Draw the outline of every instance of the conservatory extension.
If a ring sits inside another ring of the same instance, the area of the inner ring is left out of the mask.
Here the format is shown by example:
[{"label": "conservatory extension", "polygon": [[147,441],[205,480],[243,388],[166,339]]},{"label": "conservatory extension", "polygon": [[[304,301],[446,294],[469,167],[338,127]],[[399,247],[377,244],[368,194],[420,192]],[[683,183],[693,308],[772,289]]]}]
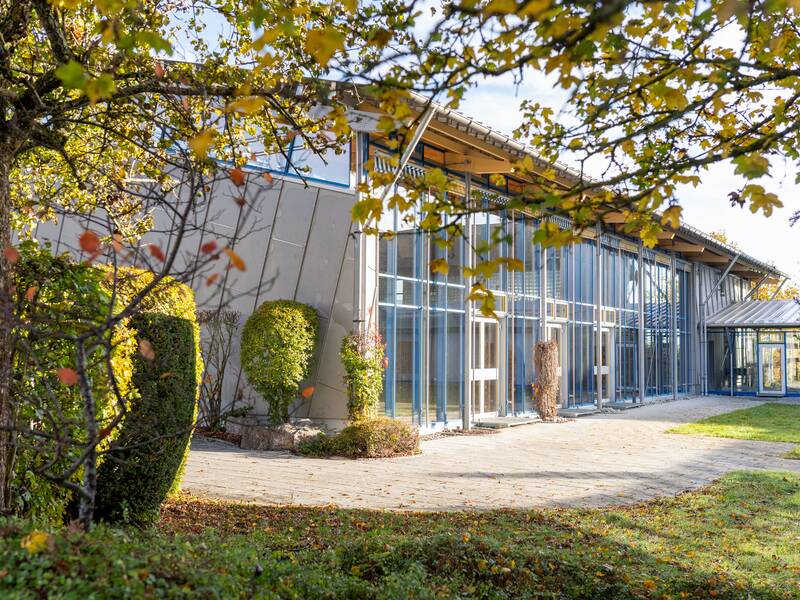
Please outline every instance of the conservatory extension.
[{"label": "conservatory extension", "polygon": [[732,395],[773,396],[800,396],[800,304],[795,300],[772,300],[768,301],[734,303],[708,318],[706,324],[707,332],[708,393]]}]

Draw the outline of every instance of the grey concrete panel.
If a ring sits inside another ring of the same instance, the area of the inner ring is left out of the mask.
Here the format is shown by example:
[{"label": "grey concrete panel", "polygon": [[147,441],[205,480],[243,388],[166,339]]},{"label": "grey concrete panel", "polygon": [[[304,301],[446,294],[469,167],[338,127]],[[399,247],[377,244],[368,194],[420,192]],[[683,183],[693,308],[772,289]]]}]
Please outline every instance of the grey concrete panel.
[{"label": "grey concrete panel", "polygon": [[259,303],[269,300],[280,299],[293,299],[296,287],[303,255],[303,247],[278,240],[273,236],[263,276],[261,293],[258,299]]},{"label": "grey concrete panel", "polygon": [[305,246],[319,189],[312,187],[305,188],[301,185],[289,182],[285,182],[283,186],[275,220],[274,237],[283,241]]},{"label": "grey concrete panel", "polygon": [[315,307],[322,316],[328,317],[336,289],[342,258],[347,245],[351,228],[351,208],[355,198],[351,195],[321,189],[309,236],[296,296],[297,300]]},{"label": "grey concrete panel", "polygon": [[320,384],[316,387],[314,395],[310,404],[310,408],[307,418],[321,422],[332,428],[337,429],[342,427],[345,423],[348,417],[347,408],[347,398],[344,392]]}]

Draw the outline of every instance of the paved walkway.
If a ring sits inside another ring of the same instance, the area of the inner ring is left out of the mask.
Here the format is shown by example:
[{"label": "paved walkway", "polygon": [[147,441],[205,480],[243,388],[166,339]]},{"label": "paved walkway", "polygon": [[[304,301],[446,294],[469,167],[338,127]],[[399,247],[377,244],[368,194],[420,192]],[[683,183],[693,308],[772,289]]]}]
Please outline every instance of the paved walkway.
[{"label": "paved walkway", "polygon": [[781,459],[780,455],[792,448],[793,444],[734,440],[663,433],[672,426],[759,403],[743,398],[702,397],[643,407],[619,413],[594,415],[559,424],[540,423],[512,428],[495,435],[445,437],[424,442],[422,455],[397,459],[365,460],[311,459],[280,452],[245,451],[220,441],[198,440],[192,446],[182,487],[197,494],[267,503],[283,503],[313,505],[333,504],[345,507],[388,508],[444,510],[470,508],[589,506],[624,504],[663,495],[672,495],[707,483],[725,473],[737,469],[786,469],[800,472],[800,461]]}]

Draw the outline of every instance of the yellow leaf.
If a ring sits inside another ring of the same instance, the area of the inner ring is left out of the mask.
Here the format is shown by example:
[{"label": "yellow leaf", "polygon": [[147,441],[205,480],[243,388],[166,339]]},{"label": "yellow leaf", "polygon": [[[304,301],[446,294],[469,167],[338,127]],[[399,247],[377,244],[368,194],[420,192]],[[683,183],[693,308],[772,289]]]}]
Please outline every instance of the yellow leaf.
[{"label": "yellow leaf", "polygon": [[682,212],[682,207],[675,205],[677,206],[672,206],[665,210],[662,216],[661,221],[662,225],[668,225],[674,229],[680,228],[680,223]]},{"label": "yellow leaf", "polygon": [[229,103],[226,108],[226,112],[231,113],[235,113],[248,115],[256,112],[262,108],[266,102],[266,98],[255,96],[248,96]]},{"label": "yellow leaf", "polygon": [[205,129],[192,138],[188,141],[189,146],[194,154],[199,158],[203,159],[207,157],[209,147],[211,146],[217,134],[216,130],[212,129]]},{"label": "yellow leaf", "polygon": [[345,35],[333,28],[328,28],[312,30],[308,32],[305,43],[305,50],[322,66],[326,66],[337,52],[344,49]]},{"label": "yellow leaf", "polygon": [[445,259],[439,258],[431,261],[430,266],[432,273],[440,273],[444,275],[447,275],[449,271],[449,265]]},{"label": "yellow leaf", "polygon": [[29,554],[34,555],[39,553],[53,546],[54,541],[48,533],[40,531],[34,531],[21,540],[20,544],[21,548],[25,549]]}]

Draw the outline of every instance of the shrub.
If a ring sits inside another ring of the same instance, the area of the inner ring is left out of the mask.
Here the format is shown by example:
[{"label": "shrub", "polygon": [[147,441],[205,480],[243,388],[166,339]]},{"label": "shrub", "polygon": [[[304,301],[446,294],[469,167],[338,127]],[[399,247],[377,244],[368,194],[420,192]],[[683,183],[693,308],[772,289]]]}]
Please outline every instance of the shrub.
[{"label": "shrub", "polygon": [[289,421],[288,410],[297,397],[298,384],[307,376],[316,341],[318,326],[318,316],[314,309],[301,303],[286,300],[264,302],[247,320],[243,329],[241,345],[241,362],[250,383],[268,404],[270,424],[278,425]]},{"label": "shrub", "polygon": [[345,372],[344,381],[348,394],[348,416],[351,423],[375,417],[383,389],[383,376],[385,356],[385,346],[381,337],[377,332],[372,331],[365,333],[354,333],[344,338],[341,345],[340,356]]},{"label": "shrub", "polygon": [[[60,386],[56,372],[63,367],[75,369],[75,343],[69,338],[98,329],[106,319],[112,298],[107,289],[105,274],[101,269],[73,263],[67,255],[52,256],[49,247],[41,248],[36,243],[28,241],[19,245],[21,256],[14,269],[15,285],[17,290],[16,315],[28,325],[18,332],[14,358],[13,393],[18,410],[17,421],[52,437],[26,436],[18,441],[13,490],[18,512],[40,523],[57,524],[62,522],[72,496],[70,491],[36,474],[36,470],[53,460],[49,472],[62,471],[79,456],[86,440],[86,426],[79,386]],[[117,413],[118,403],[106,361],[107,345],[111,347],[110,358],[111,370],[123,401],[129,403],[137,394],[132,382],[134,346],[133,332],[124,322],[111,332],[89,338],[87,349],[87,370],[97,407],[96,418],[100,429],[104,428]],[[101,452],[108,447],[116,432],[112,432],[98,447]],[[83,473],[79,468],[68,480],[80,484]],[[56,436],[76,442],[67,447],[59,447]]]},{"label": "shrub", "polygon": [[[141,394],[122,421],[117,439],[98,471],[96,513],[98,518],[111,521],[129,521],[141,524],[152,521],[158,513],[159,506],[171,491],[176,490],[181,478],[196,416],[199,385],[203,367],[199,349],[199,329],[195,316],[194,293],[187,286],[166,277],[142,302],[138,312],[131,318],[131,326],[136,330],[140,348],[134,364],[133,382]],[[128,270],[119,279],[119,292],[127,301],[152,282],[153,275],[148,272]]]},{"label": "shrub", "polygon": [[335,435],[330,436],[322,434],[300,445],[299,453],[311,456],[341,456],[351,458],[382,458],[413,455],[419,453],[419,435],[416,429],[403,421],[387,418],[375,418],[362,420],[349,425]]}]

